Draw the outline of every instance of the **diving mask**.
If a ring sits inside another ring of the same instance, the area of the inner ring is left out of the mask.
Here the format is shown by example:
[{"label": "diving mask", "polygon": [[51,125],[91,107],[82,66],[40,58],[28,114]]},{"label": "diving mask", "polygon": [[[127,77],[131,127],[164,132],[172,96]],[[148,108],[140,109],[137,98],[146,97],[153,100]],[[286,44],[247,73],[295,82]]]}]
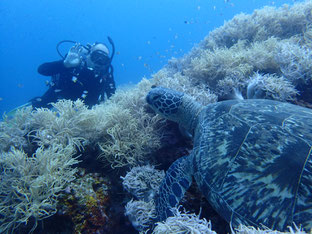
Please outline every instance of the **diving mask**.
[{"label": "diving mask", "polygon": [[90,53],[90,58],[92,62],[98,65],[104,66],[105,65],[109,64],[110,62],[110,58],[109,58],[107,53],[101,50],[95,50]]}]

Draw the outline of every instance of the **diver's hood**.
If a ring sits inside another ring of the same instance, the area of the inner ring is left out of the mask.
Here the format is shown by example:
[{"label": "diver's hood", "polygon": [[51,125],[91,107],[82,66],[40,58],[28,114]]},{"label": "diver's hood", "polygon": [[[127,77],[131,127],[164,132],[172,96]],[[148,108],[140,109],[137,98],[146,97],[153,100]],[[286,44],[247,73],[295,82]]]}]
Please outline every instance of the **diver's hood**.
[{"label": "diver's hood", "polygon": [[[57,53],[61,56],[62,59],[66,59],[65,58],[64,54],[63,56],[59,49],[60,45],[64,43],[70,43],[77,44],[77,42],[72,40],[63,40],[59,42],[58,42],[56,46]],[[109,62],[111,63],[115,53],[115,46],[113,40],[108,36],[107,38],[109,42],[110,43],[112,48],[112,52],[109,58]],[[85,45],[80,45],[82,48],[85,55],[89,54],[91,51],[92,46],[89,44]],[[109,54],[109,51],[107,46],[103,43],[100,43],[107,47],[107,54]]]}]

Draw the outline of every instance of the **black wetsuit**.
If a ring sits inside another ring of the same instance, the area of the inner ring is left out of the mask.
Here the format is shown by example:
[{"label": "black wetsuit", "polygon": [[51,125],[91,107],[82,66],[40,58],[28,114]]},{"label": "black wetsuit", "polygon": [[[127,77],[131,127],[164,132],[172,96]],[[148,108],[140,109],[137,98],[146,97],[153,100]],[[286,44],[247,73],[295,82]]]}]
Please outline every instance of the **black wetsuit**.
[{"label": "black wetsuit", "polygon": [[83,100],[86,105],[91,106],[96,104],[104,100],[106,94],[108,99],[115,91],[115,83],[114,81],[112,67],[108,67],[102,74],[98,74],[93,70],[84,65],[77,68],[66,68],[62,60],[58,61],[46,63],[39,66],[38,71],[41,74],[45,76],[51,76],[52,78],[47,91],[43,96],[34,98],[31,101],[33,107],[51,107],[48,103],[55,102],[59,99],[65,99],[76,100],[79,98]]}]

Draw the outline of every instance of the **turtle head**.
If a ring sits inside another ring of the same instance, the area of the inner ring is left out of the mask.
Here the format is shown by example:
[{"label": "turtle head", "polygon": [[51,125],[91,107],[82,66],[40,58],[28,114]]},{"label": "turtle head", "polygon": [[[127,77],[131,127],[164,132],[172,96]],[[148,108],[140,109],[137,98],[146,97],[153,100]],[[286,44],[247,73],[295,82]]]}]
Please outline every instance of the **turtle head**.
[{"label": "turtle head", "polygon": [[197,117],[202,106],[198,103],[194,101],[191,97],[183,93],[174,90],[161,87],[154,87],[148,94],[146,98],[147,103],[151,106],[154,111],[159,114],[170,120],[177,122],[183,127],[190,132],[193,132],[195,126],[194,125],[197,120]]},{"label": "turtle head", "polygon": [[184,94],[170,89],[160,87],[156,87],[151,90],[148,94],[146,98],[147,103],[151,106],[153,110],[165,117],[174,121],[176,121],[175,116],[181,106]]}]

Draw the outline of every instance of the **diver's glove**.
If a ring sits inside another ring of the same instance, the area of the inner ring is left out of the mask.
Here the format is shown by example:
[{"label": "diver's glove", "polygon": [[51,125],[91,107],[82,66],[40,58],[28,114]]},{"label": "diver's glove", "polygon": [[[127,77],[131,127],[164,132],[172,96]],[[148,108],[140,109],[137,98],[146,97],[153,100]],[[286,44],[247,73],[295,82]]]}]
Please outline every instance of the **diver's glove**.
[{"label": "diver's glove", "polygon": [[82,61],[81,54],[83,49],[81,45],[79,44],[75,44],[69,51],[64,61],[64,66],[68,68],[78,67],[80,65]]}]

